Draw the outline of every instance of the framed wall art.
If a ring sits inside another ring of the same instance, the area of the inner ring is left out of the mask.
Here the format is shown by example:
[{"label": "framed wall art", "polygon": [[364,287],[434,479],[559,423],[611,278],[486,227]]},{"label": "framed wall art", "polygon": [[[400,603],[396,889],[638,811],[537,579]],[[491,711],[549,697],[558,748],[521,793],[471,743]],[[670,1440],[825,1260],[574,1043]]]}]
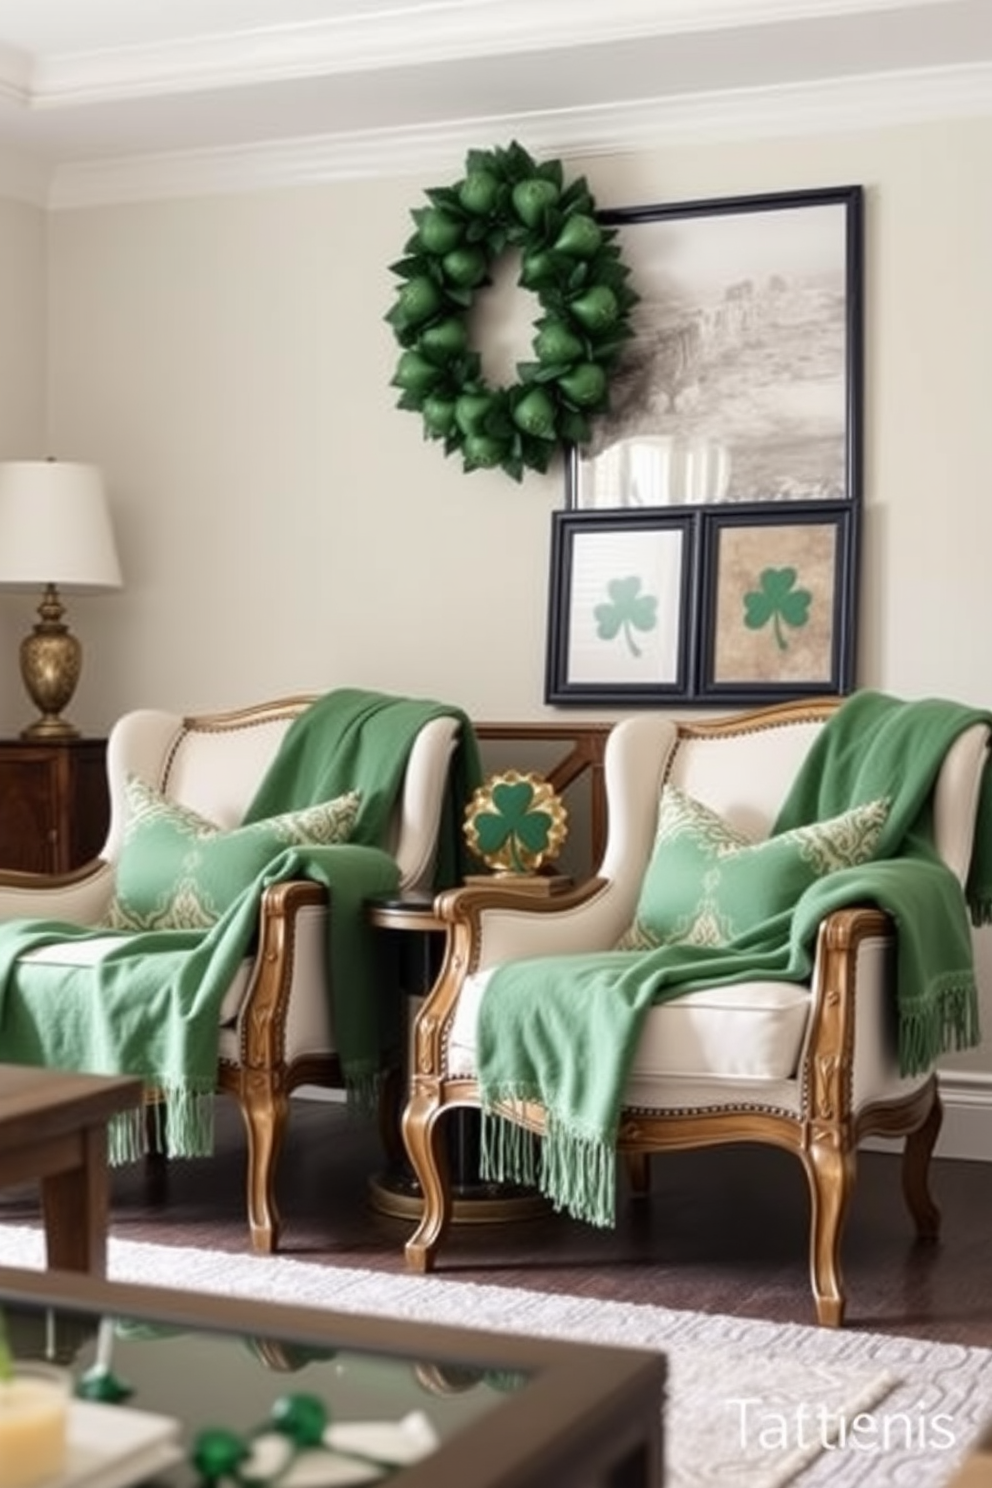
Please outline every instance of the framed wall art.
[{"label": "framed wall art", "polygon": [[854,686],[854,602],[857,573],[854,514],[848,502],[714,509],[702,515],[698,668],[699,698],[734,703],[757,703],[808,695],[845,694]]},{"label": "framed wall art", "polygon": [[859,514],[849,501],[727,505],[680,509],[559,511],[552,514],[551,568],[546,663],[545,702],[616,705],[661,704],[673,700],[753,706],[803,696],[845,695],[854,688]]},{"label": "framed wall art", "polygon": [[639,299],[632,318],[634,333],[610,382],[611,412],[596,419],[593,441],[566,459],[566,509],[590,509],[745,503],[860,500],[863,384],[863,222],[861,186],[845,186],[602,211],[598,220],[616,229]]},{"label": "framed wall art", "polygon": [[557,512],[552,514],[550,594],[545,695],[548,702],[623,704],[644,703],[685,696],[693,687],[692,619],[695,612],[696,532],[693,513],[651,512]]}]

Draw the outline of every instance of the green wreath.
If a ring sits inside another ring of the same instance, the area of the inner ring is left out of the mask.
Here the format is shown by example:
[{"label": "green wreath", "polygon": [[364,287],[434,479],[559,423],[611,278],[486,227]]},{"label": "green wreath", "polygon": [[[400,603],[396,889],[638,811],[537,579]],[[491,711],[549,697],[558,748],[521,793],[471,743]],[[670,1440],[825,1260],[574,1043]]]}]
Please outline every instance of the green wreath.
[{"label": "green wreath", "polygon": [[[443,439],[445,454],[461,453],[465,470],[499,467],[519,482],[525,468],[544,472],[559,446],[587,444],[591,436],[591,418],[608,410],[608,378],[631,331],[629,314],[638,297],[628,284],[629,269],[621,262],[615,230],[597,222],[594,201],[582,177],[566,187],[558,160],[538,165],[515,141],[506,149],[468,152],[465,177],[453,186],[426,190],[430,205],[411,211],[417,230],[390,271],[404,280],[386,317],[403,349],[390,385],[401,389],[398,406],[422,414],[425,438]],[[478,292],[490,282],[493,265],[507,249],[520,249],[519,285],[537,295],[542,311],[532,345],[535,361],[517,364],[518,382],[508,387],[492,387],[482,378],[480,356],[469,346],[468,313]]]}]

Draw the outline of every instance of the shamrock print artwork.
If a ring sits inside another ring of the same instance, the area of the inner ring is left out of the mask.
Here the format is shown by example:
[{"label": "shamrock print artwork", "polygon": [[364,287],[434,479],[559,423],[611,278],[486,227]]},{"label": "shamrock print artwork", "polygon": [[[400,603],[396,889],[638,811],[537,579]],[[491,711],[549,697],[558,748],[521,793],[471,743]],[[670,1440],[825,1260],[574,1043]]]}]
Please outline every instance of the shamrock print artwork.
[{"label": "shamrock print artwork", "polygon": [[638,658],[642,653],[635,639],[635,632],[649,633],[656,628],[658,597],[641,592],[643,580],[636,576],[610,579],[607,584],[608,601],[594,606],[598,637],[609,643],[620,635],[632,655]]},{"label": "shamrock print artwork", "polygon": [[789,648],[789,640],[782,626],[800,630],[809,623],[809,612],[813,597],[808,589],[796,588],[798,572],[794,567],[772,568],[762,569],[759,578],[759,588],[744,594],[744,623],[750,630],[759,630],[770,624],[778,650],[784,651]]}]

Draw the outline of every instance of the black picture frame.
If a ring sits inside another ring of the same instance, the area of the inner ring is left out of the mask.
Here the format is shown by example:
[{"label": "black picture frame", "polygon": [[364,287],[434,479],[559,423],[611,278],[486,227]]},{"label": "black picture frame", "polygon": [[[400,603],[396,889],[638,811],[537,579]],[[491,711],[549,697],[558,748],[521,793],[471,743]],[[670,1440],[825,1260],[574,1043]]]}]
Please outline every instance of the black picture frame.
[{"label": "black picture frame", "polygon": [[617,706],[662,705],[669,701],[755,706],[793,698],[847,695],[855,686],[860,513],[851,502],[840,501],[643,509],[561,510],[552,513],[545,703]]},{"label": "black picture frame", "polygon": [[761,704],[798,697],[848,694],[854,687],[858,566],[856,514],[849,501],[712,508],[701,514],[697,697],[702,701],[735,704]]},{"label": "black picture frame", "polygon": [[611,411],[596,418],[591,445],[570,451],[565,462],[565,507],[574,510],[840,499],[858,505],[862,496],[864,257],[863,190],[859,185],[838,186],[599,211],[600,223],[613,229],[640,299],[632,317],[635,333],[611,379]]},{"label": "black picture frame", "polygon": [[686,696],[692,687],[695,666],[692,619],[696,609],[697,531],[694,513],[655,510],[648,512],[553,512],[545,696],[546,702],[621,705],[656,703]]}]

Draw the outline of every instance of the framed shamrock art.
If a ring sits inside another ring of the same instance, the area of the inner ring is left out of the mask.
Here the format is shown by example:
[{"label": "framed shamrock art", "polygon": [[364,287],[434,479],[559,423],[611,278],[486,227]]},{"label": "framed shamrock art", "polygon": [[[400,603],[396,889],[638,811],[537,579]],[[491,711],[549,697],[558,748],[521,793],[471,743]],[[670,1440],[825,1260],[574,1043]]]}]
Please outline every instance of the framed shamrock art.
[{"label": "framed shamrock art", "polygon": [[854,686],[858,508],[845,499],[835,501],[635,510],[561,511],[553,513],[545,702],[617,705],[658,704],[670,699],[753,705],[803,696],[844,695]]},{"label": "framed shamrock art", "polygon": [[848,501],[776,506],[755,505],[711,510],[702,515],[700,534],[700,593],[697,697],[701,700],[748,704],[802,696],[843,695],[853,688],[855,651],[856,513]]},{"label": "framed shamrock art", "polygon": [[655,510],[552,513],[552,549],[546,683],[546,701],[623,704],[690,695],[693,673],[690,618],[695,609],[695,514]]}]

